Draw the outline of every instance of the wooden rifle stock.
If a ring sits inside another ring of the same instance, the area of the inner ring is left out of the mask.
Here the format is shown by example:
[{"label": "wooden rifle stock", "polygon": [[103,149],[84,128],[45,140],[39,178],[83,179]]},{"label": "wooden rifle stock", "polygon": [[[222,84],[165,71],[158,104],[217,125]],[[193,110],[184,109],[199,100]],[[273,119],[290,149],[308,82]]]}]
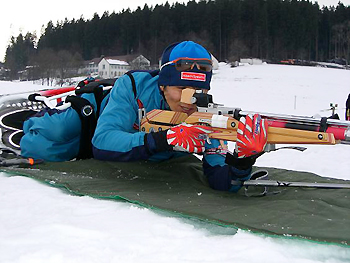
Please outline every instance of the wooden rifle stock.
[{"label": "wooden rifle stock", "polygon": [[[214,132],[209,135],[210,138],[231,141],[236,141],[237,137],[237,128],[239,122],[232,117],[227,115],[218,115],[210,113],[196,112],[189,116],[185,113],[162,110],[155,109],[148,113],[141,121],[141,130],[147,133],[155,131],[159,131],[168,129],[179,124],[184,123],[195,125],[204,125],[213,127]],[[336,143],[333,133],[318,132],[294,129],[273,127],[268,127],[268,136],[267,140],[269,144],[324,144],[332,145]]]}]

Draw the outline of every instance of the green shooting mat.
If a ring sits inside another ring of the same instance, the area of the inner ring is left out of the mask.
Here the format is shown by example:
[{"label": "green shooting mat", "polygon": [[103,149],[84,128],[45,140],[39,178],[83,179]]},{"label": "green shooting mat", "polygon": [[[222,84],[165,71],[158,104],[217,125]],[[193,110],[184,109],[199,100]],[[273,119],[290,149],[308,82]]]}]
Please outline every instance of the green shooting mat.
[{"label": "green shooting mat", "polygon": [[[346,245],[350,244],[350,190],[345,190],[298,188],[270,188],[273,192],[280,190],[275,194],[271,193],[261,197],[249,197],[244,194],[244,188],[235,194],[228,192],[217,191],[210,188],[203,173],[201,161],[193,156],[188,156],[157,163],[147,161],[127,163],[86,160],[57,163],[45,163],[29,168],[11,167],[1,168],[2,172],[12,175],[28,176],[57,187],[62,187],[77,195],[86,195],[94,197],[128,201],[145,207],[172,213],[188,218],[193,218],[216,224],[253,231],[270,235],[290,236],[325,242],[342,244]],[[293,181],[328,183],[350,183],[347,181],[325,178],[309,173],[270,168],[263,168],[269,171],[269,179]]]}]

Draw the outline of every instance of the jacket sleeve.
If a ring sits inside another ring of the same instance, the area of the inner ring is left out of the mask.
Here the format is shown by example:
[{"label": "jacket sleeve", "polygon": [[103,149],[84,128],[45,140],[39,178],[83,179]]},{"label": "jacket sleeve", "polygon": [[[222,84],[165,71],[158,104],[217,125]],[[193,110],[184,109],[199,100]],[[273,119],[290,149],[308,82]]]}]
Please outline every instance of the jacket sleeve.
[{"label": "jacket sleeve", "polygon": [[94,158],[102,160],[121,161],[132,161],[150,158],[150,154],[144,144],[145,132],[139,132],[133,128],[134,124],[138,121],[138,106],[133,91],[131,82],[129,76],[123,76],[117,80],[113,88],[112,88],[109,100],[103,112],[99,118],[94,136],[92,141]]},{"label": "jacket sleeve", "polygon": [[[235,182],[240,181],[244,181],[249,179],[251,174],[252,168],[244,170],[240,170],[232,166],[225,163],[226,153],[220,149],[220,144],[219,140],[212,139],[210,144],[206,143],[206,152],[203,159],[203,170],[208,180],[210,187],[217,190],[226,191],[237,192],[241,188],[240,184],[235,184]],[[225,146],[228,143],[224,142]]]},{"label": "jacket sleeve", "polygon": [[48,108],[39,112],[24,122],[23,127],[24,136],[22,137],[20,142],[21,150],[21,155],[25,157],[29,157],[37,159],[42,159],[46,161],[67,161],[75,158],[78,153],[80,141],[81,124],[77,113],[71,108],[62,111],[54,109],[48,109]]}]

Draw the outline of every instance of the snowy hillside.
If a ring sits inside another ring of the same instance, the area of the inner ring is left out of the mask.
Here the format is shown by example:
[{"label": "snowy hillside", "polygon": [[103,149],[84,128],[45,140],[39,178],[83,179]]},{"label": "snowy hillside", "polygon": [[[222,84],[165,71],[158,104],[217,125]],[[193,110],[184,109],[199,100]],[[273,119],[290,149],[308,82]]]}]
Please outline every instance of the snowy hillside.
[{"label": "snowy hillside", "polygon": [[[76,262],[92,263],[99,262],[196,262],[284,263],[350,262],[350,247],[324,244],[288,238],[272,238],[239,230],[235,235],[233,230],[199,222],[171,217],[125,203],[73,196],[28,178],[18,176],[10,177],[2,173],[0,179],[0,262],[12,263],[33,262],[37,263]],[[273,65],[247,66],[234,68],[221,64],[219,70],[214,73],[211,92],[215,102],[245,110],[310,116],[317,114],[328,116],[329,112],[321,111],[328,108],[330,103],[339,103],[339,116],[344,119],[344,105],[350,90],[350,72],[345,70],[291,66]],[[323,176],[346,179],[350,179],[350,145],[336,145],[334,146],[307,146],[308,150],[303,153],[291,150],[283,150],[263,155],[257,162],[258,166],[274,167],[313,172]],[[0,94],[13,93],[40,89],[43,87],[27,83],[0,82]]]}]

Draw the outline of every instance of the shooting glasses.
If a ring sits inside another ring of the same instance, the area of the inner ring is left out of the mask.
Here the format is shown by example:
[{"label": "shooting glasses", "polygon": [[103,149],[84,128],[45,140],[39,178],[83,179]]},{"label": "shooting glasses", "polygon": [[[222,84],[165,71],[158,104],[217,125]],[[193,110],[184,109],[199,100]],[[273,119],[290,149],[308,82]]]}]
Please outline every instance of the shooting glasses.
[{"label": "shooting glasses", "polygon": [[168,65],[175,64],[175,66],[176,70],[181,71],[192,70],[196,64],[198,70],[209,72],[212,70],[212,61],[209,59],[205,59],[195,58],[197,59],[191,58],[179,58],[168,62],[164,64],[160,67],[160,71],[161,69]]}]

